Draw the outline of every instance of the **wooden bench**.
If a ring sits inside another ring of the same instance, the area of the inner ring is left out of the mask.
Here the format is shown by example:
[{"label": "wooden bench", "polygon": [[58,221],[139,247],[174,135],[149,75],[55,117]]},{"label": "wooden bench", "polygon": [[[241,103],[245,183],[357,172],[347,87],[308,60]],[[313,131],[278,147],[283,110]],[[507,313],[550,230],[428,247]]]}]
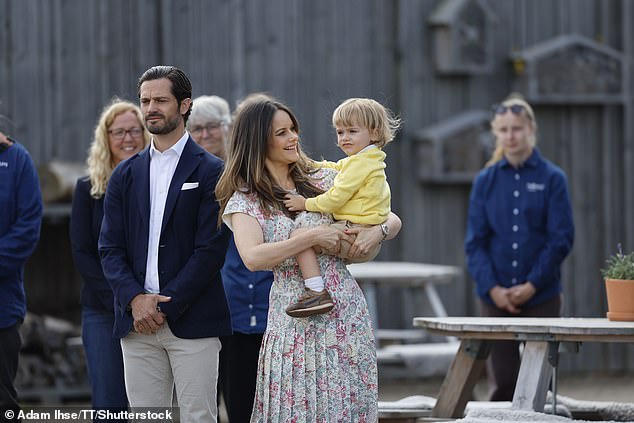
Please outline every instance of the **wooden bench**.
[{"label": "wooden bench", "polygon": [[[557,416],[565,417],[569,419],[596,421],[625,421],[630,422],[634,421],[634,403],[629,403],[605,401],[595,401],[579,400],[565,396],[557,395]],[[433,397],[416,395],[393,401],[379,401],[379,423],[412,423],[424,421],[431,421],[454,420],[452,419],[440,419],[431,417],[431,412],[437,401]],[[468,401],[465,408],[464,416],[476,419],[499,417],[507,412],[509,420],[513,411],[519,411],[513,409],[511,401],[492,402],[488,401]],[[548,392],[544,413],[552,415],[553,401],[552,393]]]},{"label": "wooden bench", "polygon": [[378,406],[380,423],[415,423],[419,418],[431,416],[431,411],[436,401],[434,398],[420,395],[407,397],[396,401],[379,401]]},{"label": "wooden bench", "polygon": [[[436,403],[434,398],[425,396],[415,395],[395,401],[379,401],[379,423],[419,423],[425,421],[453,421],[455,418],[440,418],[431,416],[432,410]],[[502,417],[506,415],[510,421],[514,412],[511,401],[500,401],[496,402],[486,401],[469,401],[466,405],[464,413],[464,417],[485,418]],[[558,412],[557,415],[571,418],[574,414],[563,405],[557,407]]]},{"label": "wooden bench", "polygon": [[439,376],[444,376],[447,372],[456,353],[460,344],[457,342],[449,341],[451,342],[406,344],[396,344],[388,345],[377,350],[377,361],[379,365],[379,371],[382,377],[395,378],[409,378],[413,377],[424,378]]},{"label": "wooden bench", "polygon": [[[420,395],[415,395],[394,401],[379,401],[379,423],[414,423],[427,420],[432,421],[452,421],[455,419],[431,418],[431,412],[436,403],[436,398]],[[511,402],[504,402],[471,401],[466,404],[465,414],[475,411],[482,410],[500,410],[511,409]]]},{"label": "wooden bench", "polygon": [[411,291],[413,296],[416,292],[424,293],[435,316],[448,316],[445,308],[436,290],[435,285],[449,283],[461,274],[461,269],[455,266],[450,266],[411,262],[376,262],[358,263],[348,265],[349,271],[364,291],[377,341],[377,346],[381,348],[383,340],[407,340],[413,337],[417,337],[425,331],[408,329],[379,329],[378,291],[379,287],[393,288],[397,287]]}]

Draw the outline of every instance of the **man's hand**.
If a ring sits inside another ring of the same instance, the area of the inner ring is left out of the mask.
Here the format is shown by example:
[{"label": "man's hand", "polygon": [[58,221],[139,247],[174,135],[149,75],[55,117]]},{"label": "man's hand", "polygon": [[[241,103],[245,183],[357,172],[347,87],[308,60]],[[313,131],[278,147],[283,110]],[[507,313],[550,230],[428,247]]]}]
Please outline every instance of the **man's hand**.
[{"label": "man's hand", "polygon": [[283,201],[285,205],[289,211],[302,211],[306,210],[305,205],[306,198],[298,194],[286,194],[286,200]]},{"label": "man's hand", "polygon": [[165,323],[166,319],[165,314],[161,312],[158,306],[159,303],[171,301],[171,297],[164,296],[156,294],[140,294],[133,298],[130,304],[134,321],[133,325],[135,330],[140,334],[149,335],[154,333]]},{"label": "man's hand", "polygon": [[495,304],[499,309],[504,310],[512,314],[519,314],[521,310],[515,306],[517,305],[513,303],[510,298],[510,294],[511,290],[497,285],[488,292],[491,298]]}]

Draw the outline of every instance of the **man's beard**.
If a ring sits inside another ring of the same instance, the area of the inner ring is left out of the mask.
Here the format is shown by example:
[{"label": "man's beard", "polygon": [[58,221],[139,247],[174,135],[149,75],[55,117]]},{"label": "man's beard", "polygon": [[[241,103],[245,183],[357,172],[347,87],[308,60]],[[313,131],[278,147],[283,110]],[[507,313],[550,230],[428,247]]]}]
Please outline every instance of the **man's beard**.
[{"label": "man's beard", "polygon": [[166,119],[165,124],[163,125],[157,124],[153,125],[149,124],[146,119],[146,126],[149,132],[155,135],[162,135],[170,133],[175,130],[180,122],[180,116],[176,116],[172,119]]}]

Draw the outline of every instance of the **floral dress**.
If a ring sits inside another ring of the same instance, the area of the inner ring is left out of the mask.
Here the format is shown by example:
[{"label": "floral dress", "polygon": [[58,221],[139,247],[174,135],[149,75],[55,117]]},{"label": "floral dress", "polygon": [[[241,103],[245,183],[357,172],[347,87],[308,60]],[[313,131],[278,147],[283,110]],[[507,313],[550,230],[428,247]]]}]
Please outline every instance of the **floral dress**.
[{"label": "floral dress", "polygon": [[[267,327],[260,352],[255,400],[251,423],[326,422],[377,422],[378,395],[376,349],[367,304],[361,290],[341,259],[331,256],[319,255],[318,259],[327,290],[333,298],[334,308],[330,313],[303,318],[292,318],[285,313],[286,307],[297,300],[304,291],[304,284],[295,258],[288,259],[273,268],[274,280],[271,290]],[[227,204],[224,217],[234,213],[245,213],[257,219],[262,229],[265,243],[286,240],[295,227],[294,221],[279,211],[272,211],[266,216],[255,194],[236,192]],[[328,169],[322,169],[316,173],[316,184],[325,190],[331,185],[336,173]],[[330,216],[312,213],[315,222],[331,223]]]}]

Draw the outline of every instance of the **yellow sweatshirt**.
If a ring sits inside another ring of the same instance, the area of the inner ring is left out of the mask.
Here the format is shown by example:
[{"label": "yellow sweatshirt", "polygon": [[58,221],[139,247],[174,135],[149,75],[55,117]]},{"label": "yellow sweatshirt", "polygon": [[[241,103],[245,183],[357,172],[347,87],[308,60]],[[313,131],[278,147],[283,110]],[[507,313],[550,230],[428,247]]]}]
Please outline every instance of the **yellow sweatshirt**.
[{"label": "yellow sweatshirt", "polygon": [[305,208],[309,211],[331,213],[335,220],[348,220],[353,223],[377,225],[385,221],[390,211],[390,205],[391,195],[385,172],[385,161],[386,155],[381,149],[373,147],[335,162],[321,161],[320,166],[336,169],[338,173],[334,180],[333,186],[326,192],[313,198],[306,199]]}]

